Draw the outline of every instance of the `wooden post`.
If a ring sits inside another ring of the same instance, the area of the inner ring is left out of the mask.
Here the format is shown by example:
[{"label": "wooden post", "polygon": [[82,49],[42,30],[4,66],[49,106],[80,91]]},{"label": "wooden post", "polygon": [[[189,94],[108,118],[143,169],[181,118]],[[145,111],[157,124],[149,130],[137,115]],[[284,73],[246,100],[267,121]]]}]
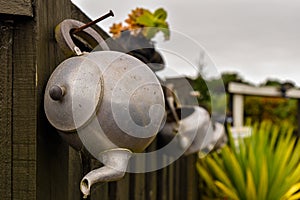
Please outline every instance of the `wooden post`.
[{"label": "wooden post", "polygon": [[243,126],[244,116],[244,99],[243,95],[234,94],[233,97],[233,123],[235,127],[239,127]]},{"label": "wooden post", "polygon": [[11,21],[1,22],[0,20],[0,75],[0,137],[0,175],[0,187],[1,199],[11,199],[12,195],[11,187],[12,185],[12,122],[12,47],[13,29],[13,25]]}]

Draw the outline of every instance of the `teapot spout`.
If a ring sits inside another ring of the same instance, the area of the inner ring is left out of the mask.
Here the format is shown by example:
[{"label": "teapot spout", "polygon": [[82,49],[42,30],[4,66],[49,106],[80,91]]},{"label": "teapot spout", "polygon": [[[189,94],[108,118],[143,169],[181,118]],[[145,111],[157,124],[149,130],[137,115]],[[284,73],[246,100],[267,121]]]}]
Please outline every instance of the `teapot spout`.
[{"label": "teapot spout", "polygon": [[119,180],[124,177],[126,169],[127,169],[128,162],[132,154],[131,150],[126,149],[118,148],[117,149],[113,149],[100,153],[99,158],[99,160],[105,165],[102,167],[91,171],[82,178],[80,185],[80,189],[86,199],[89,194],[90,196],[90,192],[92,185],[93,185],[100,182],[106,182],[115,181]]}]

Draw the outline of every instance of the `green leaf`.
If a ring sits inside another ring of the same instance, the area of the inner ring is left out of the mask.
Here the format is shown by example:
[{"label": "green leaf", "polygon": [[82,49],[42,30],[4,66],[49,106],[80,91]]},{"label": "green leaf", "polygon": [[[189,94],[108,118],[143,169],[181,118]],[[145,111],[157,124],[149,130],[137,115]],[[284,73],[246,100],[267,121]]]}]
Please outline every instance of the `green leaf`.
[{"label": "green leaf", "polygon": [[290,183],[294,183],[300,181],[300,164],[298,164],[298,165],[291,174],[289,174],[286,178],[286,182]]},{"label": "green leaf", "polygon": [[157,9],[154,13],[154,17],[155,17],[161,20],[166,20],[167,16],[167,12],[162,8]]},{"label": "green leaf", "polygon": [[225,194],[225,198],[229,198],[234,200],[238,200],[239,199],[235,192],[233,191],[221,182],[219,181],[215,181],[216,186]]},{"label": "green leaf", "polygon": [[247,170],[247,176],[246,197],[248,199],[257,199],[256,194],[256,189],[255,184],[253,178],[252,172],[251,171],[249,167]]},{"label": "green leaf", "polygon": [[136,18],[136,21],[137,23],[147,27],[154,27],[155,25],[155,17],[151,14],[152,13],[148,11],[144,11],[144,13],[140,16]]},{"label": "green leaf", "polygon": [[297,193],[289,198],[288,200],[299,200],[300,198],[300,192]]},{"label": "green leaf", "polygon": [[242,191],[245,191],[245,180],[242,167],[238,161],[236,157],[236,153],[235,155],[228,146],[226,146],[222,149],[222,153],[221,153],[224,163],[225,169],[226,167],[226,172],[228,175],[228,176],[236,189],[241,198],[245,198],[244,192]]},{"label": "green leaf", "polygon": [[257,195],[258,198],[256,199],[260,199],[262,200],[266,199],[268,191],[268,184],[269,186],[268,179],[268,171],[266,158],[264,156],[262,163],[260,171],[260,179],[258,184],[256,185],[258,186],[257,189],[258,192]]},{"label": "green leaf", "polygon": [[204,180],[208,186],[208,187],[214,191],[217,191],[217,189],[212,178],[208,172],[204,167],[202,167],[200,163],[197,163],[196,166],[198,172]]},{"label": "green leaf", "polygon": [[259,170],[258,170],[256,157],[254,151],[255,146],[254,148],[252,145],[249,145],[248,148],[248,165],[252,170],[254,173],[254,180],[257,185],[259,182]]},{"label": "green leaf", "polygon": [[[300,183],[298,183],[294,185],[288,190],[289,191],[285,194],[284,195],[281,199],[283,200],[288,199],[289,199],[298,191],[300,190]],[[300,192],[298,193],[299,195],[300,193]]]},{"label": "green leaf", "polygon": [[291,158],[289,162],[287,167],[284,169],[290,173],[291,172],[297,167],[298,164],[299,166],[300,156],[300,145],[296,145],[294,148],[293,153],[291,156]]},{"label": "green leaf", "polygon": [[234,174],[232,178],[233,181],[237,189],[237,190],[241,196],[239,197],[244,198],[245,190],[245,180],[244,176],[243,171],[236,158],[233,153],[231,154],[229,154],[230,161],[232,166],[232,171],[233,169]]},{"label": "green leaf", "polygon": [[237,152],[235,144],[235,141],[232,135],[232,132],[230,127],[228,127],[229,133],[228,134],[229,146],[232,150],[232,151],[236,153]]},{"label": "green leaf", "polygon": [[226,174],[226,172],[218,165],[217,164],[213,159],[208,156],[207,158],[206,156],[206,160],[208,165],[213,172],[217,179],[221,181],[227,186],[231,188],[233,188],[230,180]]},{"label": "green leaf", "polygon": [[146,38],[149,39],[153,38],[156,34],[157,32],[161,31],[164,35],[165,40],[168,40],[170,37],[170,32],[168,24],[165,20],[166,20],[167,14],[165,10],[161,8],[159,9],[157,9],[153,15],[149,10],[144,10],[143,14],[140,16],[136,18],[136,23],[142,26],[143,26],[143,33]]},{"label": "green leaf", "polygon": [[[288,187],[288,183],[282,186],[283,181],[285,181],[286,174],[286,170],[285,169],[290,158],[290,156],[294,147],[294,142],[295,144],[296,138],[290,141],[290,137],[284,137],[286,138],[282,138],[279,142],[277,151],[275,152],[274,163],[274,168],[276,168],[276,176],[274,173],[274,177],[272,183],[272,187],[270,188],[270,192],[273,196],[274,197],[283,195],[285,191],[285,187]],[[285,149],[284,151],[281,149]]]}]

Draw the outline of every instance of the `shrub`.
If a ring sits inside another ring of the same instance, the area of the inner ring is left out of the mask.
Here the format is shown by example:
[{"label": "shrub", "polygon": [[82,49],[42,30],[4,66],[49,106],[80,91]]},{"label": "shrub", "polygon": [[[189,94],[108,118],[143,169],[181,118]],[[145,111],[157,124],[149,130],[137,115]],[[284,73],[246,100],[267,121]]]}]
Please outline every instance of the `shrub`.
[{"label": "shrub", "polygon": [[251,136],[247,138],[238,140],[238,143],[235,143],[231,134],[229,134],[229,144],[218,152],[214,152],[199,160],[197,164],[197,169],[201,178],[200,185],[203,199],[247,199],[268,200],[300,199],[300,145],[293,133],[293,129],[285,125],[279,127],[268,122],[264,122],[259,125],[253,126]]}]

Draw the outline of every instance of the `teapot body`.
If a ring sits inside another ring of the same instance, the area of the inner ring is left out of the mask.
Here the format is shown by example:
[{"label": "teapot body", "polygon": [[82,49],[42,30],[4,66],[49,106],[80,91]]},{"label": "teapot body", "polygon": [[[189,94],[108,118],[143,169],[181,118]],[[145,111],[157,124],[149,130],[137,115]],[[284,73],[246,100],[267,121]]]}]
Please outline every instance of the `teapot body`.
[{"label": "teapot body", "polygon": [[[141,152],[152,142],[158,131],[164,116],[164,99],[162,90],[159,82],[153,72],[143,63],[139,60],[129,55],[123,53],[110,51],[101,51],[83,54],[85,55],[70,58],[61,63],[52,74],[48,82],[45,93],[44,104],[46,115],[49,121],[71,145],[77,149],[81,149],[83,144],[94,156],[106,150],[114,148],[125,148],[135,152]],[[61,99],[52,98],[51,92],[56,87],[61,88]],[[80,140],[76,137],[79,136]]]}]

